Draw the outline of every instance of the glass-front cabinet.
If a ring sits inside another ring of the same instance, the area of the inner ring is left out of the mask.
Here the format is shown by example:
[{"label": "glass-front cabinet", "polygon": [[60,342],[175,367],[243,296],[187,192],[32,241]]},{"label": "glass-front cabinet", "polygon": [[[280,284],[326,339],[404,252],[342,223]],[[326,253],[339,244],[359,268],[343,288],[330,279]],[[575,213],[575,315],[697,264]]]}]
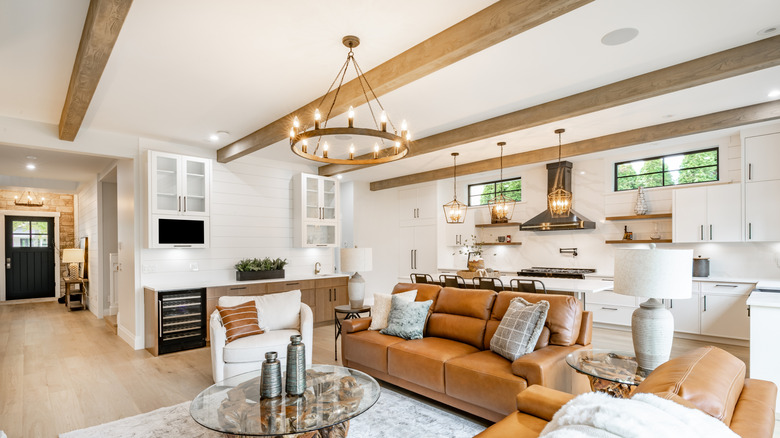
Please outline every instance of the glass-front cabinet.
[{"label": "glass-front cabinet", "polygon": [[151,210],[152,214],[205,216],[209,215],[209,202],[210,160],[201,158],[184,156],[154,151],[149,151],[150,171],[150,189]]},{"label": "glass-front cabinet", "polygon": [[339,187],[337,179],[302,173],[295,177],[294,186],[295,222],[294,229],[294,246],[299,247],[338,247],[340,227],[339,214]]}]

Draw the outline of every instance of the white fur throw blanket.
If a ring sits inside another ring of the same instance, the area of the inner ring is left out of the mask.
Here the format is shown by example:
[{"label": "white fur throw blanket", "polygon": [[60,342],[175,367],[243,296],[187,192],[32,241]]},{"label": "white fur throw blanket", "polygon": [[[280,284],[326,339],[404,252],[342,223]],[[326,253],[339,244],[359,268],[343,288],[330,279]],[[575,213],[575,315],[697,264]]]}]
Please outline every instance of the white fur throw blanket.
[{"label": "white fur throw blanket", "polygon": [[688,408],[669,400],[651,394],[641,393],[635,395],[630,399],[618,399],[601,392],[593,392],[577,396],[561,408],[542,432],[540,437],[557,438],[644,438],[673,437],[696,438],[739,438],[724,423],[699,410]]}]

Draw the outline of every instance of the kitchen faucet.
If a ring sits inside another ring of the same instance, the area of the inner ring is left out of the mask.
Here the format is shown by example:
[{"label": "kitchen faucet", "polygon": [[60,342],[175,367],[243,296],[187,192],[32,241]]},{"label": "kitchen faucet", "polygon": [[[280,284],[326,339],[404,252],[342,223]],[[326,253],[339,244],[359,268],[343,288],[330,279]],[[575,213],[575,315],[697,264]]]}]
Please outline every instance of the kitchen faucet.
[{"label": "kitchen faucet", "polygon": [[314,274],[316,275],[320,273],[321,269],[321,264],[320,262],[316,262],[314,268]]}]

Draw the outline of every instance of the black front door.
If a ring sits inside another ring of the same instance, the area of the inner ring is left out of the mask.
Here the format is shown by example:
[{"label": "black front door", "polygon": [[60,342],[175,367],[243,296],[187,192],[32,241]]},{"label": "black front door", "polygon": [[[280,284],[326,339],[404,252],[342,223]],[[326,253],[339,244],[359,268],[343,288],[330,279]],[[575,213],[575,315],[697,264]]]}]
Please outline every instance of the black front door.
[{"label": "black front door", "polygon": [[55,297],[54,256],[54,218],[38,217],[6,216],[5,230],[6,242],[5,260],[6,274],[6,300],[49,297]]}]

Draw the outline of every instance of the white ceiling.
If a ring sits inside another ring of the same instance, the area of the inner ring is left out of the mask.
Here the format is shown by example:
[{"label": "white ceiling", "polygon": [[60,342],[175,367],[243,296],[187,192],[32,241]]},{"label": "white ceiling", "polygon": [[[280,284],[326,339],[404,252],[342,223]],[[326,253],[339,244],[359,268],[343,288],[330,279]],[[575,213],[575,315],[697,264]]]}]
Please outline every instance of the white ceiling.
[{"label": "white ceiling", "polygon": [[[217,149],[248,134],[324,94],[347,54],[340,37],[352,33],[362,38],[355,57],[366,71],[493,3],[489,0],[368,1],[364,0],[333,1],[295,0],[282,2],[186,0],[134,1],[81,129],[111,131]],[[757,34],[760,29],[780,25],[780,1],[774,0],[598,0],[454,64],[379,98],[394,121],[408,120],[415,139],[566,96],[771,36]],[[0,81],[0,116],[58,124],[89,0],[0,0],[0,61]],[[503,136],[506,154],[558,144],[553,128],[565,127],[564,143],[766,101],[770,89],[780,89],[780,68],[774,68]],[[450,149],[346,174],[345,178],[372,181],[451,165]],[[496,156],[495,138],[457,147],[459,164]],[[604,46],[600,41],[604,34],[623,27],[639,28],[638,38],[621,46]],[[257,156],[293,162],[305,161],[291,154],[286,140],[257,152]],[[207,137],[218,130],[231,132],[229,137],[214,144]]]}]

